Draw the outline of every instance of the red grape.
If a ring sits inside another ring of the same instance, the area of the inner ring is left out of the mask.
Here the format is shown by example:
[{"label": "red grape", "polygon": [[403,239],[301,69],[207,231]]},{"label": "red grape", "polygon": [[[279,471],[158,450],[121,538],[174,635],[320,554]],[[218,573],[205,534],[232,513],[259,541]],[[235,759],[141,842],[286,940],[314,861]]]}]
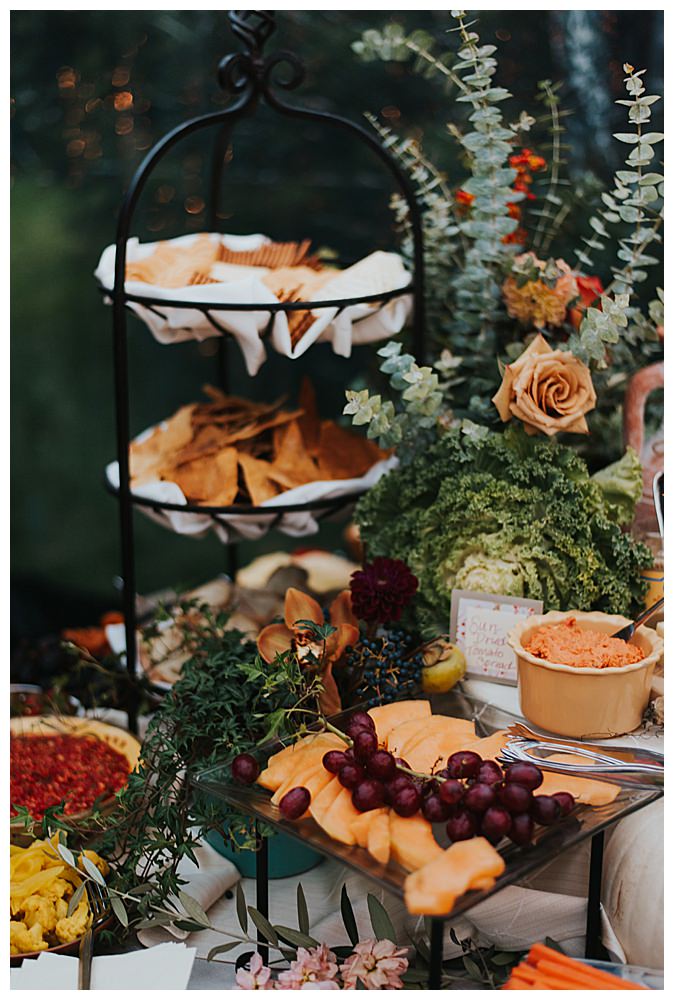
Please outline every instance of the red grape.
[{"label": "red grape", "polygon": [[363,711],[355,711],[350,717],[347,724],[347,734],[354,736],[357,729],[366,729],[376,733],[374,720],[370,717],[368,713]]},{"label": "red grape", "polygon": [[498,788],[497,795],[500,802],[512,815],[529,812],[532,802],[532,794],[529,789],[521,785],[512,782],[504,784]]},{"label": "red grape", "polygon": [[395,762],[398,767],[403,767],[409,770],[410,766],[408,762],[402,758],[399,757],[395,757]]},{"label": "red grape", "polygon": [[384,786],[380,781],[366,778],[355,787],[352,794],[352,802],[354,806],[358,811],[363,812],[378,808],[384,804]]},{"label": "red grape", "polygon": [[493,785],[499,783],[503,778],[503,773],[501,768],[495,761],[489,760],[484,760],[481,764],[476,777],[478,782],[484,784]]},{"label": "red grape", "polygon": [[451,777],[449,771],[446,767],[434,773],[436,777],[442,779],[446,779]]},{"label": "red grape", "polygon": [[469,787],[465,793],[463,800],[464,806],[470,810],[477,813],[482,813],[493,806],[496,800],[496,794],[493,786],[487,784],[477,783]]},{"label": "red grape", "polygon": [[395,791],[391,797],[391,801],[392,807],[397,814],[403,817],[409,817],[415,814],[420,808],[422,801],[422,796],[420,791],[414,783],[410,782],[407,786],[401,786]]},{"label": "red grape", "polygon": [[572,811],[575,806],[575,799],[570,793],[562,791],[562,792],[553,793],[552,797],[559,803],[561,810],[561,815],[566,816]]},{"label": "red grape", "polygon": [[543,780],[543,775],[540,769],[536,765],[523,762],[515,762],[506,769],[505,776],[505,782],[509,783],[513,782],[522,785],[531,791],[533,791],[540,786]]},{"label": "red grape", "polygon": [[289,820],[294,820],[299,818],[305,813],[311,802],[311,796],[309,790],[304,787],[295,787],[287,792],[280,801],[279,808],[283,816]]},{"label": "red grape", "polygon": [[425,796],[437,794],[439,787],[439,783],[435,779],[431,779],[423,782],[421,789],[423,795]]},{"label": "red grape", "polygon": [[431,823],[442,822],[447,821],[450,815],[451,807],[440,798],[439,794],[434,793],[427,796],[423,801],[421,807],[422,815]]},{"label": "red grape", "polygon": [[359,783],[365,779],[366,775],[365,770],[360,764],[356,763],[351,764],[347,763],[340,770],[338,774],[338,779],[343,786],[350,789],[354,789]]},{"label": "red grape", "polygon": [[455,778],[468,778],[476,776],[482,763],[482,759],[477,753],[470,751],[459,751],[450,756],[448,762],[448,769],[451,776]]},{"label": "red grape", "polygon": [[552,825],[559,819],[562,814],[562,806],[556,798],[546,795],[533,796],[532,815],[534,820],[542,825]]},{"label": "red grape", "polygon": [[471,813],[464,809],[459,809],[448,821],[446,827],[447,834],[453,842],[471,839],[477,833],[477,823],[475,818]]},{"label": "red grape", "polygon": [[441,783],[438,792],[441,799],[448,805],[456,805],[462,800],[464,793],[463,785],[455,779],[449,778]]},{"label": "red grape", "polygon": [[367,760],[366,767],[369,775],[377,779],[384,781],[388,781],[392,779],[396,776],[397,770],[394,758],[392,754],[385,750],[376,750]]},{"label": "red grape", "polygon": [[241,753],[235,757],[231,765],[231,772],[234,780],[241,784],[251,784],[255,782],[260,773],[260,765],[254,756],[248,753]]},{"label": "red grape", "polygon": [[500,806],[494,806],[487,809],[482,818],[481,827],[481,833],[495,845],[501,838],[508,835],[512,825],[512,820],[510,815],[507,810]]},{"label": "red grape", "polygon": [[355,755],[352,748],[350,747],[343,751],[346,763],[354,763],[356,760]]},{"label": "red grape", "polygon": [[331,773],[337,774],[342,767],[347,763],[347,758],[344,752],[336,750],[332,750],[327,752],[322,758],[322,762],[325,769]]},{"label": "red grape", "polygon": [[365,761],[371,757],[378,749],[378,742],[376,734],[370,730],[364,729],[359,729],[353,736],[353,749],[357,760]]},{"label": "red grape", "polygon": [[525,846],[531,842],[534,830],[534,821],[528,813],[521,813],[512,817],[512,823],[508,835],[511,841],[516,844],[521,846]]},{"label": "red grape", "polygon": [[411,787],[415,787],[411,777],[399,772],[393,779],[385,784],[385,801],[388,805],[392,805],[393,798],[399,788]]}]

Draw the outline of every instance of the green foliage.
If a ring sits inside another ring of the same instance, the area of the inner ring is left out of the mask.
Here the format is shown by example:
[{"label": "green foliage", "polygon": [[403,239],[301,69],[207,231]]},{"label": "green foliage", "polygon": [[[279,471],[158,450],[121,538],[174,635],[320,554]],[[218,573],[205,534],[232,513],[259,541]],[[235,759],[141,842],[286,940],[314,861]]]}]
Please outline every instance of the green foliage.
[{"label": "green foliage", "polygon": [[401,343],[391,341],[378,350],[378,356],[384,359],[379,369],[389,377],[391,387],[399,396],[399,408],[397,412],[392,401],[382,401],[380,394],[371,396],[367,389],[359,391],[347,390],[346,395],[347,401],[343,413],[352,417],[354,425],[367,425],[367,437],[378,439],[382,447],[396,447],[399,456],[403,462],[418,454],[419,449],[434,439],[437,422],[443,407],[443,388],[436,373],[429,366],[418,366],[411,354],[401,354]]},{"label": "green foliage", "polygon": [[632,66],[625,64],[625,85],[629,98],[616,102],[629,108],[628,119],[634,130],[614,134],[614,138],[630,147],[623,170],[616,171],[613,191],[602,196],[605,208],[588,220],[593,234],[583,239],[585,249],[576,251],[577,260],[585,269],[594,267],[591,252],[605,249],[604,240],[610,238],[606,226],[625,223],[634,228],[618,239],[618,265],[612,268],[613,279],[610,288],[613,298],[608,293],[601,297],[601,309],[589,307],[577,334],[569,344],[576,355],[602,368],[607,366],[606,346],[618,343],[630,320],[641,332],[650,325],[641,311],[631,306],[630,301],[635,286],[649,277],[646,269],[660,263],[659,258],[646,252],[651,243],[661,243],[659,232],[663,219],[664,175],[647,169],[656,156],[654,146],[665,140],[662,132],[645,132],[643,128],[651,119],[651,106],[661,98],[655,95],[646,95],[642,80],[645,70],[635,72]]},{"label": "green foliage", "polygon": [[305,722],[315,717],[320,680],[302,669],[293,653],[278,656],[273,664],[263,663],[254,645],[235,630],[227,630],[228,615],[188,602],[179,608],[184,631],[183,650],[189,654],[181,675],[152,718],[143,745],[140,764],[121,793],[116,811],[100,821],[99,848],[113,862],[112,888],[127,892],[140,881],[151,881],[151,888],[134,902],[134,916],[151,919],[155,909],[179,890],[178,864],[185,855],[194,861],[194,848],[205,833],[215,829],[233,846],[245,848],[255,847],[253,820],[228,810],[216,801],[194,792],[191,782],[199,771],[220,764],[270,738],[300,730]]},{"label": "green foliage", "polygon": [[607,503],[601,485],[590,478],[584,461],[572,451],[551,440],[540,440],[513,429],[500,434],[466,423],[447,432],[418,459],[386,475],[359,503],[355,514],[369,556],[385,555],[404,559],[420,580],[418,611],[420,624],[429,630],[447,627],[453,588],[480,590],[543,599],[546,609],[596,609],[627,614],[636,608],[646,588],[638,573],[651,562],[649,551],[622,532],[616,522],[633,512],[635,492],[631,475],[619,505],[620,479],[615,473],[607,478],[613,488]]}]

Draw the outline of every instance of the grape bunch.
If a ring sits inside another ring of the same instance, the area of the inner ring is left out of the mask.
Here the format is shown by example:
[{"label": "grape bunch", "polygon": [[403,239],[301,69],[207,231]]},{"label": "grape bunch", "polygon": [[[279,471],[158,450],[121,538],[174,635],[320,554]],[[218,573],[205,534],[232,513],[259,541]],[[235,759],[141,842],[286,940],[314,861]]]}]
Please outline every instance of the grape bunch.
[{"label": "grape bunch", "polygon": [[[412,772],[407,762],[380,747],[374,721],[366,711],[356,711],[351,715],[345,731],[351,745],[342,750],[328,750],[322,758],[324,769],[337,776],[341,785],[350,791],[353,805],[360,813],[387,806],[402,817],[410,817],[420,812],[430,824],[443,823],[450,841],[455,842],[482,836],[495,846],[506,836],[516,845],[525,846],[531,843],[537,825],[550,826],[569,814],[576,805],[571,793],[533,794],[543,782],[543,774],[535,765],[524,762],[514,763],[504,769],[494,760],[485,760],[472,750],[458,751],[448,758],[446,767],[433,774],[425,775]],[[304,816],[312,797],[305,787],[296,787],[287,792],[278,805],[282,815],[291,820]],[[242,754],[233,761],[232,774],[240,783],[250,783],[258,778],[259,768],[252,755]]]},{"label": "grape bunch", "polygon": [[413,695],[421,687],[421,673],[423,665],[423,654],[415,637],[401,629],[392,629],[374,638],[364,638],[355,646],[346,648],[346,665],[350,672],[359,678],[355,693],[357,700],[369,706],[387,703],[402,697]]}]

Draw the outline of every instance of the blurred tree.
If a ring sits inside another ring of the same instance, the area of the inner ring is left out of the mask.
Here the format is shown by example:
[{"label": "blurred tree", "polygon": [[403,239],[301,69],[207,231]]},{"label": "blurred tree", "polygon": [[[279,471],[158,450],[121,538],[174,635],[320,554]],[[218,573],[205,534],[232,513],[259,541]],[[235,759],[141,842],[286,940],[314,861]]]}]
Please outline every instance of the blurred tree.
[{"label": "blurred tree", "polygon": [[[102,469],[114,454],[110,315],[90,278],[102,248],[113,240],[116,210],[129,175],[155,140],[180,120],[224,105],[215,72],[220,57],[235,46],[223,11],[12,11],[12,402],[13,572],[17,634],[85,620],[94,607],[116,603],[112,583],[118,568],[117,509],[101,487]],[[221,223],[224,231],[263,231],[280,238],[310,236],[349,257],[392,243],[388,179],[367,151],[332,139],[263,114],[238,128],[226,177]],[[573,111],[574,169],[608,178],[613,166],[604,138],[621,116],[611,103],[619,91],[622,61],[649,66],[649,90],[658,92],[662,81],[662,15],[659,11],[571,12],[487,11],[480,13],[482,37],[501,46],[501,83],[513,89],[523,109],[541,76],[567,80],[563,100]],[[361,63],[353,58],[350,45],[366,29],[384,24],[382,12],[292,11],[279,13],[277,34],[269,46],[294,49],[306,60],[307,80],[296,99],[358,119],[369,110],[396,129],[423,134],[428,152],[448,148],[444,94],[399,64]],[[130,337],[133,388],[132,430],[138,432],[196,394],[202,382],[213,377],[213,343],[162,348],[135,322]],[[140,239],[167,237],[204,228],[210,147],[201,141],[182,147],[149,186],[137,217]],[[202,580],[225,567],[225,552],[214,539],[200,544],[168,535],[140,516],[137,520],[139,584],[143,589]],[[369,363],[369,352],[358,352],[349,363],[320,348],[307,356],[306,367],[318,382],[328,411],[338,412],[344,384]],[[230,351],[234,376],[243,391],[266,397],[298,382],[299,367],[274,356],[252,384]],[[444,12],[396,12],[408,28],[423,28],[444,40],[447,24]],[[443,161],[454,165],[453,180],[461,180],[461,164],[445,154]],[[282,536],[265,539],[264,547],[293,544]]]}]

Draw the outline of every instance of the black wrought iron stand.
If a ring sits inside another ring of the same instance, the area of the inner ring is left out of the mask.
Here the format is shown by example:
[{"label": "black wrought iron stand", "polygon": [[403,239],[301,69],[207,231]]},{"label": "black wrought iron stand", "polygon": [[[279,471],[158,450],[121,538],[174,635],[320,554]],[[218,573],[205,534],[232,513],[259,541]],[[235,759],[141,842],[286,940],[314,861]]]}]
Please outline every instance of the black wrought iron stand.
[{"label": "black wrought iron stand", "polygon": [[[119,214],[116,235],[116,253],[113,289],[104,291],[112,297],[117,454],[119,466],[119,486],[110,489],[119,497],[127,671],[134,677],[136,666],[136,583],[133,514],[134,505],[145,506],[158,512],[176,510],[208,515],[216,522],[225,515],[257,516],[270,510],[253,506],[207,507],[162,503],[132,494],[129,469],[129,372],[127,334],[127,310],[131,303],[159,311],[168,301],[125,291],[127,245],[136,206],[150,175],[170,149],[186,137],[210,128],[215,130],[209,197],[209,217],[212,231],[217,231],[217,212],[227,148],[236,122],[255,113],[261,102],[286,119],[307,121],[363,142],[390,172],[408,206],[413,248],[412,278],[409,285],[372,296],[325,301],[276,303],[264,306],[270,314],[267,335],[271,330],[276,313],[332,307],[340,311],[348,306],[364,302],[382,303],[412,293],[415,302],[411,344],[418,359],[424,357],[423,251],[421,213],[410,181],[395,159],[368,129],[339,116],[289,104],[277,92],[293,90],[304,80],[304,67],[295,54],[284,50],[265,56],[264,46],[275,29],[274,11],[230,11],[228,16],[234,35],[242,42],[245,49],[227,56],[219,64],[218,82],[232,99],[227,109],[188,120],[165,135],[148,153],[132,178]],[[171,306],[198,310],[206,316],[216,337],[228,334],[213,314],[219,311],[260,311],[260,303],[195,302],[170,300]],[[324,517],[353,502],[357,493],[342,498],[273,508],[279,518],[289,512],[316,510]],[[137,732],[137,706],[132,684],[127,707],[130,731]],[[225,343],[218,354],[221,373],[226,373]]]}]

